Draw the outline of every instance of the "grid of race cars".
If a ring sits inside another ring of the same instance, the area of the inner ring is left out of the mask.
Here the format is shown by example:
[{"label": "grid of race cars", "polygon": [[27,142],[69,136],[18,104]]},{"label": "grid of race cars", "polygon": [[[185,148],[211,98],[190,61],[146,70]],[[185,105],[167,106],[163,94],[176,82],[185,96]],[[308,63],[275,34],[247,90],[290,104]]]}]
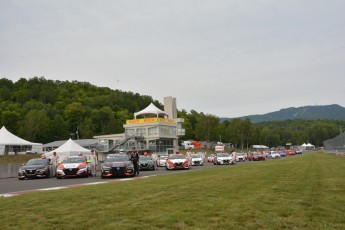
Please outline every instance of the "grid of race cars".
[{"label": "grid of race cars", "polygon": [[[302,154],[302,151],[290,151],[283,150],[279,151],[258,151],[245,153],[241,152],[231,152],[233,153],[221,152],[207,155],[205,152],[188,152],[185,154],[179,153],[166,155],[166,154],[153,155],[147,154],[139,156],[138,168],[140,171],[149,170],[158,170],[158,168],[164,168],[167,170],[176,170],[183,169],[188,170],[194,167],[199,167],[204,165],[207,163],[217,165],[232,165],[237,162],[252,161],[263,161],[267,159],[278,159],[291,155]],[[43,178],[56,177],[57,179],[79,177],[97,176],[97,170],[92,170],[92,162],[84,156],[71,156],[66,158],[56,166],[55,170],[47,157],[47,159],[35,158],[30,160],[19,169],[18,175],[18,179],[21,180],[29,178]],[[133,163],[128,155],[123,153],[117,153],[115,154],[108,154],[104,161],[102,161],[98,171],[100,174],[101,178],[124,177],[135,177],[135,171]]]}]

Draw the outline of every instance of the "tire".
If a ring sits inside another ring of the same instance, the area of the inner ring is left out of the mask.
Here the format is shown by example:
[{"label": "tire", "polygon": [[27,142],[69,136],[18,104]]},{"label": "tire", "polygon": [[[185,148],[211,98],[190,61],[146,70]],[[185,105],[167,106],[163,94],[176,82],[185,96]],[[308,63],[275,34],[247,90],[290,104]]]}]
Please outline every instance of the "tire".
[{"label": "tire", "polygon": [[62,179],[62,177],[57,176],[56,178],[58,179]]}]

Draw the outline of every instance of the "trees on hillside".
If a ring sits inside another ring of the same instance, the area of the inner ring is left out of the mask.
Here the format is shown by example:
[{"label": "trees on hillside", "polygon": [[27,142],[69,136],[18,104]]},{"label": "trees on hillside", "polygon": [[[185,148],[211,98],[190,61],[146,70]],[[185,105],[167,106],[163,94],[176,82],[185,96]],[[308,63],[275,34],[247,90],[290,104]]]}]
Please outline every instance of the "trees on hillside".
[{"label": "trees on hillside", "polygon": [[[96,135],[124,132],[123,125],[126,121],[133,118],[133,114],[147,106],[152,102],[162,110],[164,106],[150,96],[129,92],[123,92],[117,89],[113,90],[106,87],[97,87],[86,82],[68,81],[59,81],[47,80],[43,77],[27,79],[21,78],[15,83],[5,78],[0,79],[0,127],[4,124],[9,131],[30,141],[46,143],[51,141],[67,139],[72,136],[82,138],[91,138]],[[233,144],[237,148],[246,148],[254,144],[263,144],[269,146],[284,145],[288,142],[296,146],[308,141],[318,146],[322,145],[322,141],[333,138],[339,134],[339,127],[345,127],[345,121],[322,120],[316,121],[301,120],[266,122],[254,124],[249,120],[234,119],[230,121],[220,122],[218,117],[193,110],[189,112],[182,110],[178,112],[178,117],[184,118],[183,126],[186,135],[180,138],[186,140],[195,140],[220,141]]]}]

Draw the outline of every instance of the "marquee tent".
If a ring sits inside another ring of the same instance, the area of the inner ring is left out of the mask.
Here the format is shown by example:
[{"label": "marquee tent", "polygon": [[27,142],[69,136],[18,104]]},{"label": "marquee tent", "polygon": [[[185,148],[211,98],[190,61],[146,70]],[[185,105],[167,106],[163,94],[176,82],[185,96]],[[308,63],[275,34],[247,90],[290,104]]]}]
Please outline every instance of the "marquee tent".
[{"label": "marquee tent", "polygon": [[91,150],[85,148],[81,146],[74,141],[71,138],[62,145],[56,149],[47,153],[46,152],[46,156],[50,158],[53,156],[53,152],[57,152],[56,153],[61,161],[66,157],[71,156],[75,156],[79,154],[80,153],[82,153],[84,156],[89,157]]},{"label": "marquee tent", "polygon": [[309,143],[307,144],[304,143],[301,145],[302,149],[307,150],[314,150],[315,148],[315,146]]},{"label": "marquee tent", "polygon": [[151,104],[141,111],[140,111],[136,113],[134,113],[135,120],[137,116],[142,115],[146,116],[147,117],[153,117],[151,116],[158,117],[160,115],[168,116],[169,115],[165,112],[156,107],[152,102]]},{"label": "marquee tent", "polygon": [[37,153],[41,153],[42,151],[42,144],[40,143],[33,143],[25,140],[19,137],[18,137],[10,132],[3,126],[0,130],[0,155],[19,154],[24,154],[27,152]]}]

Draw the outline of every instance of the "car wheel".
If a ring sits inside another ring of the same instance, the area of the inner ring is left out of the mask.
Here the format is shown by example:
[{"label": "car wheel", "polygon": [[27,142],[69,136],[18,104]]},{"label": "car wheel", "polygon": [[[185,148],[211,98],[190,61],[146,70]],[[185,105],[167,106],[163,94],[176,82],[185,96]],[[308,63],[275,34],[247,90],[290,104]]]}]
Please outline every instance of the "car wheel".
[{"label": "car wheel", "polygon": [[62,177],[57,176],[56,178],[58,179],[62,179]]},{"label": "car wheel", "polygon": [[18,178],[18,180],[24,180],[24,178]]}]

